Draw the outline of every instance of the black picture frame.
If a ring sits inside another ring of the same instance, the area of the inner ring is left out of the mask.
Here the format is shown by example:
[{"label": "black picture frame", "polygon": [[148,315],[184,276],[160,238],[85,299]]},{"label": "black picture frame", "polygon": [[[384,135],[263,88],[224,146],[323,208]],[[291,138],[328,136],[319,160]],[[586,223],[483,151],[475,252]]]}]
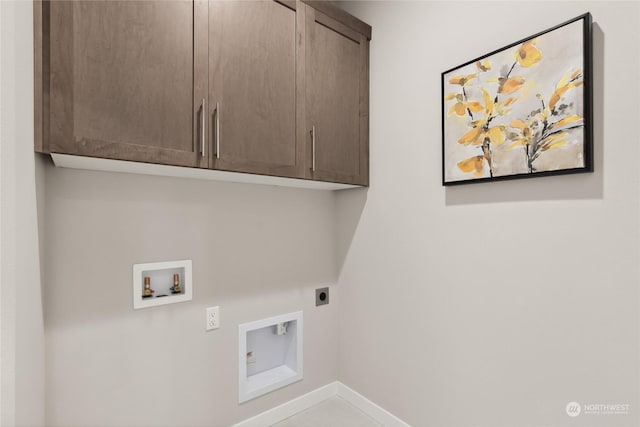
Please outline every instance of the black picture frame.
[{"label": "black picture frame", "polygon": [[442,97],[442,182],[444,186],[554,175],[593,172],[592,63],[592,18],[590,12],[579,16],[445,71],[441,75]]}]

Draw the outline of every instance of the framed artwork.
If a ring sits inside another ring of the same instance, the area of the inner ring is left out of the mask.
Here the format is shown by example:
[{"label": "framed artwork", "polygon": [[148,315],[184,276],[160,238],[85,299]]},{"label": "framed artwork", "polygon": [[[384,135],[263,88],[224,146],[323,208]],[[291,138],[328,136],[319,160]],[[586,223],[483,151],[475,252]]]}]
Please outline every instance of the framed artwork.
[{"label": "framed artwork", "polygon": [[442,125],[443,185],[449,185],[592,171],[592,148],[591,15],[587,13],[571,20],[468,62],[442,73]]}]

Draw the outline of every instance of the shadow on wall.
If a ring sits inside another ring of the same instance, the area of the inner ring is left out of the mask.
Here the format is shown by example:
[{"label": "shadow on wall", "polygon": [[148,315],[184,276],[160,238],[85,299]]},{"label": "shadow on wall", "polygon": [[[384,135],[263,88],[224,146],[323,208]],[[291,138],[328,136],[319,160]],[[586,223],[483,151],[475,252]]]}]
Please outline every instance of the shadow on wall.
[{"label": "shadow on wall", "polygon": [[46,165],[45,244],[45,270],[48,311],[60,311],[60,317],[83,319],[131,312],[132,264],[187,259],[193,259],[194,301],[219,301],[233,299],[269,297],[276,294],[297,295],[304,289],[336,282],[337,274],[335,255],[335,201],[332,192],[278,187],[56,168],[50,162]]},{"label": "shadow on wall", "polygon": [[46,189],[46,169],[52,165],[52,161],[50,157],[41,155],[34,152],[35,175],[36,201],[37,216],[38,238],[40,266],[40,284],[42,295],[44,295],[45,281],[46,274],[45,267],[45,201],[46,197],[45,193]]},{"label": "shadow on wall", "polygon": [[603,149],[604,141],[604,113],[603,109],[605,92],[604,85],[604,34],[598,23],[592,25],[593,37],[593,147],[594,173],[555,176],[465,185],[453,187],[446,187],[446,206],[493,203],[527,201],[556,200],[576,200],[603,199],[604,173]]},{"label": "shadow on wall", "polygon": [[336,254],[336,264],[337,276],[339,279],[357,229],[367,198],[368,188],[358,188],[336,192],[336,199],[335,220],[336,228],[335,232],[336,238],[335,244]]}]

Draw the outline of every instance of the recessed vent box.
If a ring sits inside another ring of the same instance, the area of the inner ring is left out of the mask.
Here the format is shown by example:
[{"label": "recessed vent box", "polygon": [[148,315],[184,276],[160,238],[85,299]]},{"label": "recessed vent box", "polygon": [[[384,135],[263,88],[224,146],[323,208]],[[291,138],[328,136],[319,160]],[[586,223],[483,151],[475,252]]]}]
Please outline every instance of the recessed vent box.
[{"label": "recessed vent box", "polygon": [[242,403],[290,384],[303,379],[303,312],[299,311],[239,325],[239,402]]}]

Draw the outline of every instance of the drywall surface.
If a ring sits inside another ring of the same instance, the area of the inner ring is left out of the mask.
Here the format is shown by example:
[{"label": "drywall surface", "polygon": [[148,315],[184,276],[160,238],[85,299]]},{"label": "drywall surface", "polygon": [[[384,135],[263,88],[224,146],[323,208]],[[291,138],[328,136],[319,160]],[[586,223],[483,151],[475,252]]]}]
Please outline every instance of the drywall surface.
[{"label": "drywall surface", "polygon": [[[47,396],[47,426],[229,426],[337,379],[337,304],[315,308],[315,288],[335,281],[334,240],[334,198],[331,192],[125,174],[62,169],[49,166],[46,171],[46,284],[45,301]],[[238,324],[299,310],[304,311],[304,380],[239,406],[238,402]],[[132,264],[183,259],[193,260],[193,301],[135,310],[132,303]],[[220,306],[221,329],[205,332],[205,307]]]},{"label": "drywall surface", "polygon": [[0,233],[1,237],[0,262],[0,298],[1,302],[0,319],[0,375],[1,379],[0,408],[0,424],[4,426],[25,426],[34,427],[44,425],[44,334],[40,274],[39,229],[37,209],[42,192],[37,192],[36,177],[42,177],[43,165],[38,161],[34,161],[33,144],[33,19],[32,2],[0,2]]},{"label": "drywall surface", "polygon": [[[342,6],[373,26],[371,57],[371,186],[354,234],[340,231],[352,228],[353,215],[360,207],[347,193],[337,195],[338,254],[346,253],[339,280],[340,311],[339,380],[415,426],[638,426],[638,379],[639,187],[639,52],[640,4],[636,2],[349,2]],[[595,173],[480,184],[445,188],[441,186],[441,72],[586,12],[594,14],[594,41]],[[587,404],[629,404],[627,415],[584,414]],[[581,404],[584,413],[571,419],[564,409],[572,400]]]}]

